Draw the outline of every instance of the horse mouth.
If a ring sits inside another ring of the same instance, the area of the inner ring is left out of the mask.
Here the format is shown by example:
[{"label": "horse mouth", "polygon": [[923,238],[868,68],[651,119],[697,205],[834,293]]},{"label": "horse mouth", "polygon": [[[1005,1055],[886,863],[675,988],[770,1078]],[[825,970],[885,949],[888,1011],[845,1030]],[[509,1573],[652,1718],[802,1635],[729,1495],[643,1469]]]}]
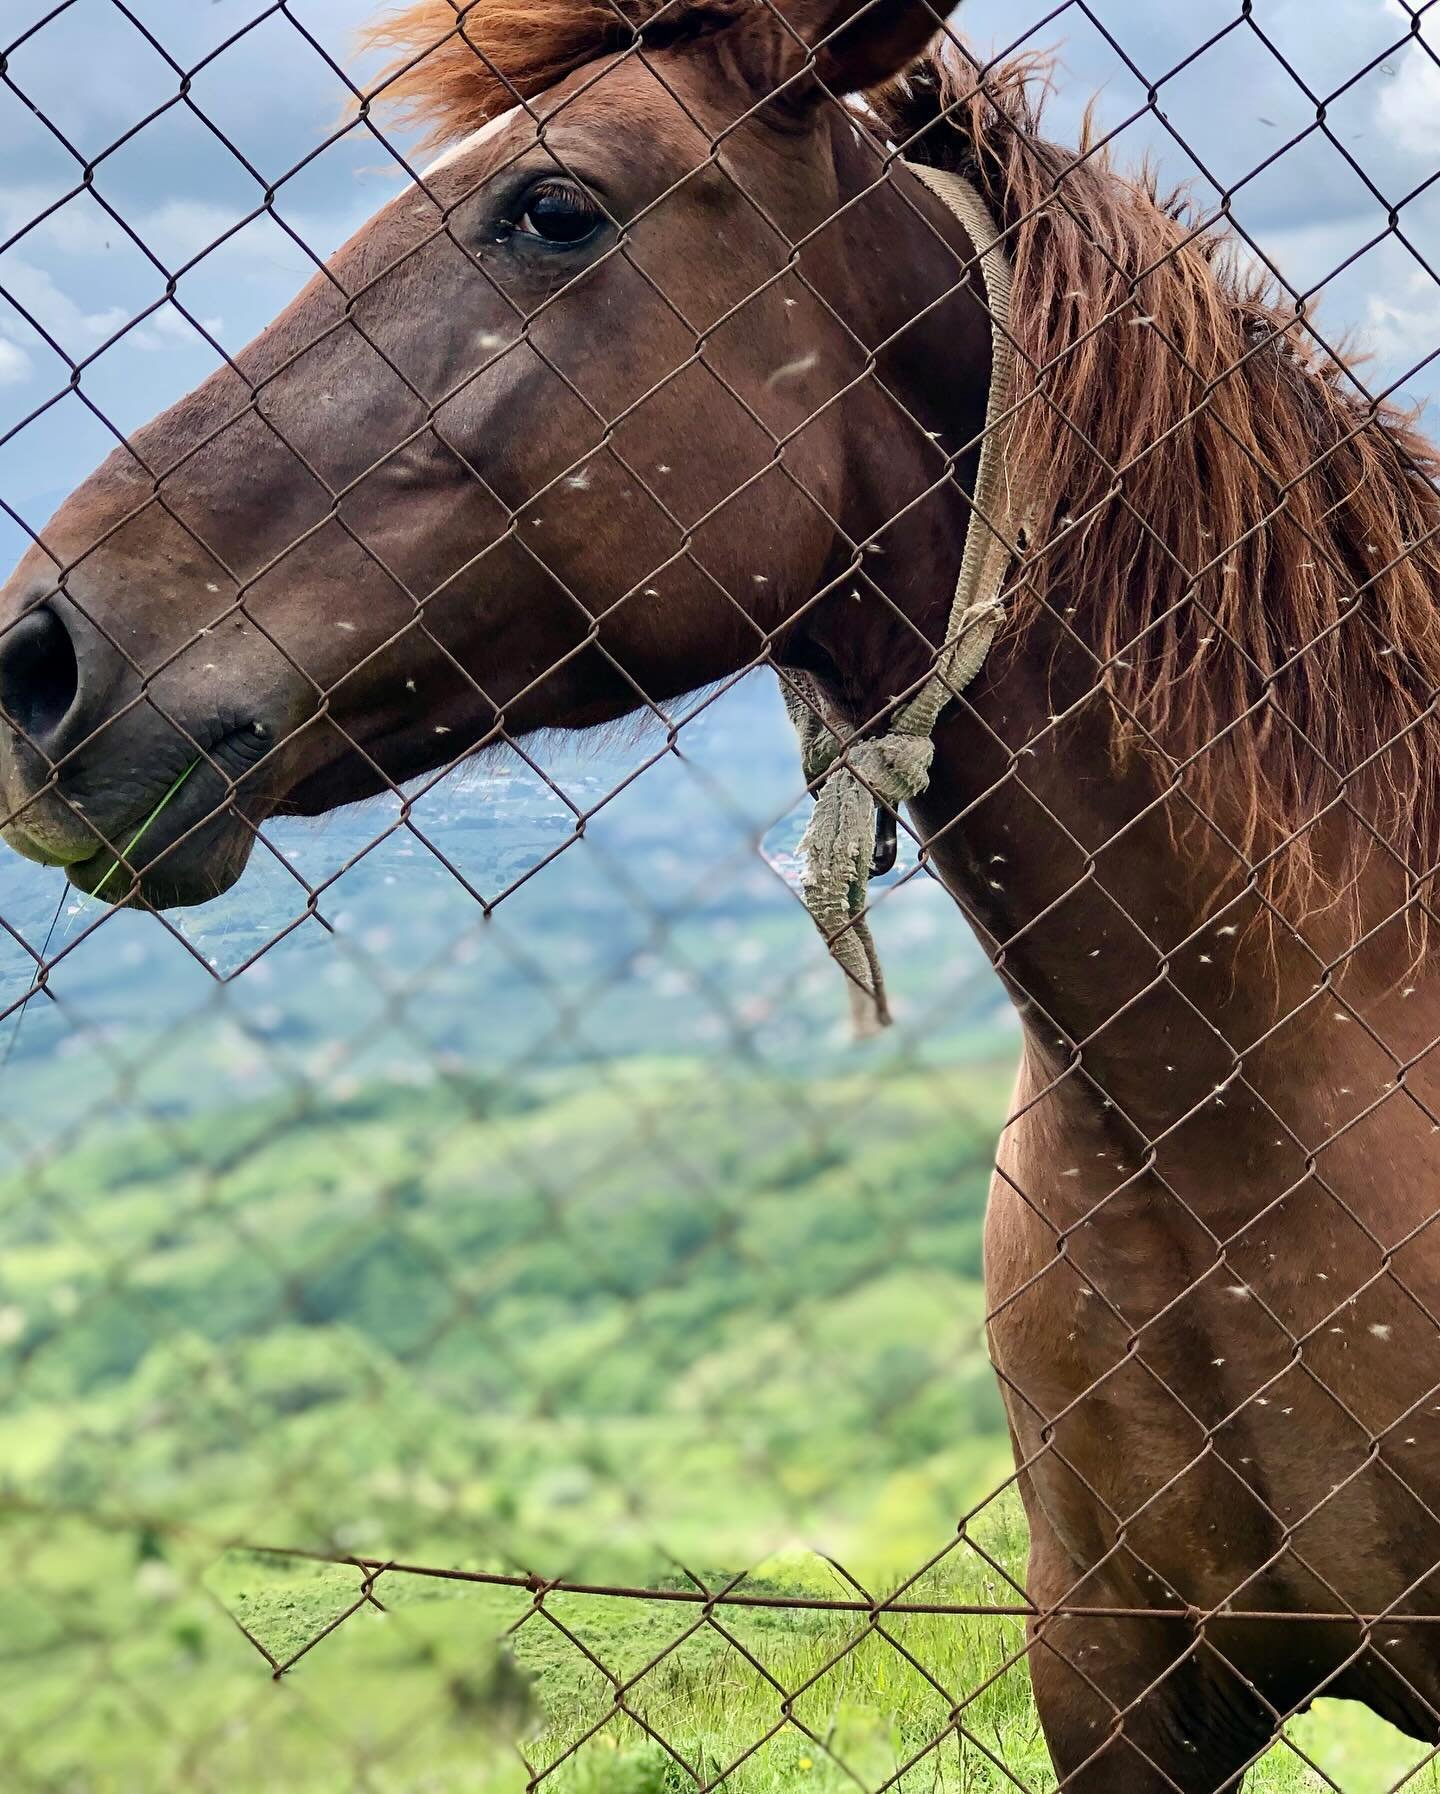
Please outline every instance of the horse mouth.
[{"label": "horse mouth", "polygon": [[106,826],[107,843],[86,857],[65,863],[65,875],[74,888],[114,906],[154,910],[195,905],[219,896],[241,876],[254,846],[256,826],[274,806],[261,765],[274,740],[265,725],[248,722],[209,739],[195,738],[203,753],[152,786],[129,809],[128,820]]}]

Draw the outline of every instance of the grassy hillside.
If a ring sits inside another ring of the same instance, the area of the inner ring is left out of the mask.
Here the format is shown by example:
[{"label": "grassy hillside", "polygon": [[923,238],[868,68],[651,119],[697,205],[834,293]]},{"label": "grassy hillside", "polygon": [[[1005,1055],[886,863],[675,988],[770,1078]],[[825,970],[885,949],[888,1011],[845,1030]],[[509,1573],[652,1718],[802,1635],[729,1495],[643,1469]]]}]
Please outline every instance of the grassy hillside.
[{"label": "grassy hillside", "polygon": [[[217,1532],[304,1539],[371,1534],[413,1553],[491,1528],[497,1545],[549,1555],[645,1526],[626,1504],[650,1505],[684,1549],[754,1552],[770,1543],[765,1529],[840,1523],[855,1537],[892,1469],[914,1470],[1000,1436],[1000,1412],[978,1343],[981,1214],[1002,1075],[989,1067],[786,1084],[696,1063],[635,1061],[513,1085],[454,1082],[417,1092],[369,1091],[322,1114],[278,1101],[74,1152],[0,1186],[6,1252],[0,1278],[12,1370],[0,1441],[12,1477],[36,1498],[204,1523]],[[437,1519],[416,1520],[415,1486],[427,1478]]]},{"label": "grassy hillside", "polygon": [[[873,1588],[891,1588],[954,1538],[957,1517],[1006,1480],[1009,1453],[980,1335],[980,1215],[1010,1066],[977,1047],[942,1069],[906,1065],[785,1079],[718,1061],[639,1059],[515,1078],[362,1088],[331,1107],[279,1096],[128,1135],[103,1134],[0,1182],[0,1451],[7,1624],[0,1638],[0,1736],[20,1789],[70,1794],[462,1792],[525,1786],[514,1740],[556,1794],[663,1794],[732,1771],[735,1794],[879,1785],[918,1754],[905,1793],[1049,1785],[1014,1622],[909,1616],[875,1634],[861,1616],[786,1610],[698,1609],[383,1575],[359,1612],[357,1572],[241,1548],[276,1542],[487,1570],[682,1587],[745,1575],[749,1591],[852,1593],[820,1548]],[[1018,1504],[1001,1495],[942,1560],[912,1593],[925,1599],[1002,1601],[1025,1556]],[[1299,1732],[1348,1788],[1384,1787],[1420,1754],[1376,1727],[1324,1714]],[[1281,1747],[1256,1784],[1269,1794],[1325,1785]],[[279,1662],[314,1644],[277,1685],[258,1646]]]}]

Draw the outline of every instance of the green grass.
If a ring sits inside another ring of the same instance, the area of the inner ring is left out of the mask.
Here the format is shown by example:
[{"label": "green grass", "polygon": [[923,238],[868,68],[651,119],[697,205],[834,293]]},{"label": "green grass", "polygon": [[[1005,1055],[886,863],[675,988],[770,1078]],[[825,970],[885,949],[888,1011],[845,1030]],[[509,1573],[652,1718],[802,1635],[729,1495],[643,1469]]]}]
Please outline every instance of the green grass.
[{"label": "green grass", "polygon": [[[317,1113],[275,1097],[156,1134],[83,1138],[43,1168],[0,1179],[0,1579],[0,1744],[7,1794],[344,1794],[504,1794],[528,1779],[517,1748],[554,1794],[676,1794],[723,1774],[735,1794],[876,1787],[904,1771],[899,1794],[1052,1785],[1013,1620],[915,1615],[887,1621],[888,1639],[839,1612],[725,1608],[712,1621],[677,1603],[585,1598],[390,1575],[330,1634],[359,1589],[356,1571],[225,1547],[226,1540],[311,1544],[435,1563],[674,1586],[686,1562],[714,1586],[748,1566],[748,1587],[835,1596],[842,1580],[809,1546],[823,1546],[874,1589],[889,1590],[954,1534],[955,1517],[1007,1482],[1009,1451],[981,1336],[980,1221],[1006,1064],[935,1068],[786,1080],[684,1061],[635,1060],[603,1069],[423,1091],[365,1090]],[[1324,1702],[1289,1731],[1350,1794],[1390,1787],[1424,1753],[1352,1706]],[[960,1545],[912,1593],[948,1602],[1006,1601],[1006,1586],[975,1552]],[[1018,1505],[1007,1491],[976,1522],[984,1547],[1018,1579],[1025,1551]],[[1282,1744],[1252,1777],[1257,1794],[1294,1794],[1328,1785]],[[317,1639],[279,1683],[241,1625],[282,1663]]]},{"label": "green grass", "polygon": [[[229,1794],[336,1794],[357,1786],[387,1794],[494,1794],[525,1786],[525,1760],[555,1794],[676,1794],[722,1775],[735,1794],[791,1790],[835,1794],[897,1780],[899,1794],[1053,1788],[1013,1620],[894,1616],[878,1634],[861,1615],[722,1607],[713,1621],[675,1604],[516,1591],[391,1576],[375,1584],[386,1611],[363,1607],[317,1643],[280,1681],[228,1617],[231,1612],[283,1662],[352,1605],[360,1582],[354,1569],[289,1562],[240,1551],[210,1562],[178,1552],[134,1563],[133,1541],[73,1526],[27,1528],[25,1563],[44,1572],[48,1617],[18,1608],[19,1630],[0,1657],[6,1691],[3,1728],[17,1788],[108,1794],[211,1787]],[[1286,1730],[1348,1794],[1380,1794],[1425,1754],[1362,1711],[1342,1703],[1325,1703]],[[794,1552],[756,1570],[748,1589],[845,1593],[822,1562]],[[915,1593],[960,1602],[1004,1597],[974,1556],[952,1558]],[[1305,1794],[1331,1785],[1281,1743],[1251,1776],[1255,1794]],[[1006,1502],[985,1528],[985,1547],[1014,1569],[1024,1553],[1018,1512]],[[92,1622],[122,1595],[125,1625]],[[26,1626],[55,1624],[69,1600],[50,1649]],[[1407,1785],[1428,1794],[1440,1783],[1428,1767]]]}]

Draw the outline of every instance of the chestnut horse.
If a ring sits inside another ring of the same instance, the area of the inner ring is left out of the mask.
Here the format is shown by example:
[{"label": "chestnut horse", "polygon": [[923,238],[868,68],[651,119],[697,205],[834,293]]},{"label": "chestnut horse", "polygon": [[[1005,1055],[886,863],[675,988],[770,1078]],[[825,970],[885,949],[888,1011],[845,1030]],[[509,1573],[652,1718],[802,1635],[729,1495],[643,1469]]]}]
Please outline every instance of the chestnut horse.
[{"label": "chestnut horse", "polygon": [[382,32],[402,57],[385,86],[453,146],[358,234],[251,348],[120,448],[62,507],[0,596],[1,786],[9,843],[88,888],[190,762],[200,761],[139,848],[128,900],[157,906],[202,900],[236,879],[268,814],[323,812],[527,730],[597,725],[765,662],[806,677],[855,732],[872,731],[934,663],[954,591],[990,378],[991,339],[974,244],[905,160],[963,171],[1007,233],[1019,378],[1004,454],[1031,516],[1011,569],[1008,623],[977,681],[942,714],[932,775],[909,820],[1017,1002],[1024,1054],[986,1227],[990,1325],[1030,1527],[1031,1675],[1057,1773],[1078,1794],[1234,1787],[1284,1717],[1320,1693],[1359,1699],[1418,1738],[1440,1739],[1440,1600],[1440,1243],[1430,1233],[1440,1187],[1440,987],[1425,958],[1440,752],[1435,457],[1403,420],[1373,404],[1190,214],[1084,148],[1077,158],[1042,141],[1023,68],[976,73],[957,50],[925,55],[937,18],[920,0],[421,1]]}]

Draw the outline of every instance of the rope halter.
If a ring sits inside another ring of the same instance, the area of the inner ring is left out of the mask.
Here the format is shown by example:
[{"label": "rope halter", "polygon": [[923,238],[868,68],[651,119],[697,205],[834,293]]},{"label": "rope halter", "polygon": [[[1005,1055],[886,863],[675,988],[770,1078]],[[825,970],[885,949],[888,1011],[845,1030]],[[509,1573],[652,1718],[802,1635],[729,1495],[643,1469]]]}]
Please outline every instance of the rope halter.
[{"label": "rope halter", "polygon": [[956,173],[905,162],[907,169],[946,205],[966,229],[983,270],[992,332],[992,370],[975,487],[945,640],[924,683],[893,714],[885,734],[844,743],[850,730],[832,715],[818,687],[806,674],[788,674],[781,680],[787,709],[799,736],[805,777],[817,800],[800,845],[803,898],[832,954],[849,979],[852,1012],[857,1038],[873,1033],[891,1021],[883,975],[866,914],[869,881],[875,868],[878,805],[893,813],[927,789],[934,752],[933,732],[944,706],[976,678],[1005,616],[1002,594],[1016,532],[997,426],[1012,401],[1013,351],[1009,333],[1011,270],[994,221],[976,187]]}]

